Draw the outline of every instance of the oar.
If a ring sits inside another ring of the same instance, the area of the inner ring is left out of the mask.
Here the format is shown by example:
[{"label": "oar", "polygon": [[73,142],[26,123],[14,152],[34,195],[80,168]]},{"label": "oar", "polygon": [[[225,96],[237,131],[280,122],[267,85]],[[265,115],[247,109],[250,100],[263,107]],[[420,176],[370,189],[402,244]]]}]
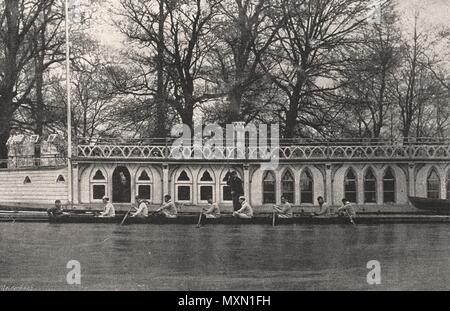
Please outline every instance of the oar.
[{"label": "oar", "polygon": [[348,213],[349,219],[351,223],[355,226],[356,226],[356,224],[353,219],[353,217],[349,214],[351,213]]},{"label": "oar", "polygon": [[276,226],[276,214],[274,210],[273,215],[272,225],[275,226]]},{"label": "oar", "polygon": [[122,225],[123,225],[131,212],[131,211],[133,208],[132,206],[127,213],[125,215],[121,223],[119,224]]},{"label": "oar", "polygon": [[201,226],[201,222],[203,214],[203,208],[201,207],[200,206],[201,210],[199,216],[198,222],[197,224],[197,228],[200,228]]}]

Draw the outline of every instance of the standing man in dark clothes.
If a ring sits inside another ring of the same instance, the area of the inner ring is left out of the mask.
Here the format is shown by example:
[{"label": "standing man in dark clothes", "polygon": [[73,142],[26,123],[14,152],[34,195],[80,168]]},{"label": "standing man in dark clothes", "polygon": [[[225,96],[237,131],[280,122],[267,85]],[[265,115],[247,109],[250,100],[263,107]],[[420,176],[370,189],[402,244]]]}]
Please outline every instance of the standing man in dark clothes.
[{"label": "standing man in dark clothes", "polygon": [[230,186],[231,190],[232,199],[233,203],[233,207],[234,211],[238,211],[241,207],[241,202],[240,204],[239,197],[243,195],[244,195],[242,181],[238,176],[236,171],[231,171],[226,174],[227,185]]}]

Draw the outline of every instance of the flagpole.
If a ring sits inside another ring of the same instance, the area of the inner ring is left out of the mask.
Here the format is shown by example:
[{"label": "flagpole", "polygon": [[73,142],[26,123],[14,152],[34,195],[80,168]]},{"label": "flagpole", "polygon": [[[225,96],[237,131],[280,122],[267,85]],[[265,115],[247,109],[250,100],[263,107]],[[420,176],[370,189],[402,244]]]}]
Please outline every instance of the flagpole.
[{"label": "flagpole", "polygon": [[71,112],[71,90],[70,65],[70,52],[69,29],[69,15],[68,0],[65,0],[65,25],[66,47],[66,77],[67,99],[67,140],[68,145],[67,150],[68,179],[68,197],[69,204],[73,204],[73,189],[72,166],[72,135]]}]

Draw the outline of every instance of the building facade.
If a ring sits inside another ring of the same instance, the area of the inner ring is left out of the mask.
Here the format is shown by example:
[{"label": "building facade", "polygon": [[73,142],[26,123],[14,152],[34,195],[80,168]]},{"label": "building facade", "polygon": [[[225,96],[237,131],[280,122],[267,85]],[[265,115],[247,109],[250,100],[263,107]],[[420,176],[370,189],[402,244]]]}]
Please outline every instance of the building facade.
[{"label": "building facade", "polygon": [[[368,211],[386,211],[411,210],[407,196],[450,199],[450,142],[443,140],[433,140],[409,142],[373,141],[302,142],[280,145],[270,151],[277,156],[279,164],[269,171],[262,166],[268,161],[251,154],[262,150],[246,148],[244,158],[236,159],[237,149],[225,147],[221,150],[224,157],[211,158],[211,149],[202,149],[199,157],[194,155],[194,147],[182,147],[183,158],[174,157],[176,147],[166,144],[155,145],[132,142],[98,142],[77,143],[72,161],[73,181],[73,203],[79,205],[98,205],[105,194],[111,197],[114,203],[123,204],[133,203],[136,193],[156,205],[161,204],[165,194],[170,194],[180,205],[205,205],[209,196],[224,206],[231,206],[231,194],[224,177],[229,170],[236,170],[243,182],[245,196],[255,208],[279,204],[282,194],[296,206],[306,208],[317,205],[317,196],[323,196],[329,205],[338,206],[344,197]],[[55,200],[67,197],[67,167],[55,160],[39,167],[21,166],[0,170],[0,202],[22,202],[49,204]],[[18,159],[10,159],[14,164]]]}]

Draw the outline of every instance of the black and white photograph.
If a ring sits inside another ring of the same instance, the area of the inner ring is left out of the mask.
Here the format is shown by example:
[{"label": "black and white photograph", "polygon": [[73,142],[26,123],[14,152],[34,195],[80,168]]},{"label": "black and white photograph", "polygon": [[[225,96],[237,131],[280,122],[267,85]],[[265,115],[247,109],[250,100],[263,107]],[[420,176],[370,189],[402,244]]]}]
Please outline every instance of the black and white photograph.
[{"label": "black and white photograph", "polygon": [[[170,305],[225,310],[232,306],[256,306],[262,310],[271,304],[270,291],[449,291],[450,283],[450,0],[0,0],[0,292],[39,291],[85,292],[89,291],[180,292]],[[197,298],[191,292],[232,291],[235,295]]]}]

